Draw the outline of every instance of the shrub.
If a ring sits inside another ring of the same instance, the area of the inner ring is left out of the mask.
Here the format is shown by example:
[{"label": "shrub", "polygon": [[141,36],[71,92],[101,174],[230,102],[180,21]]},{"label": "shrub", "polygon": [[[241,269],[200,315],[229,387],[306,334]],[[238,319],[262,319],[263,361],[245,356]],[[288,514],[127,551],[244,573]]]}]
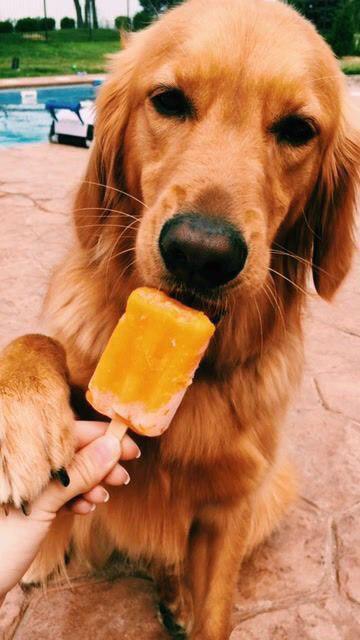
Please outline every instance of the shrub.
[{"label": "shrub", "polygon": [[5,20],[7,21],[0,21],[0,33],[12,33],[14,28],[12,22],[9,20]]},{"label": "shrub", "polygon": [[56,23],[53,18],[34,18],[26,17],[28,18],[19,19],[16,23],[15,27],[15,31],[22,33],[29,33],[48,30],[51,31],[55,29]]},{"label": "shrub", "polygon": [[39,26],[41,31],[51,31],[55,30],[56,23],[54,18],[41,18],[39,22]]},{"label": "shrub", "polygon": [[74,29],[75,27],[75,20],[71,18],[67,17],[63,17],[61,20],[60,24],[60,28],[63,29]]},{"label": "shrub", "polygon": [[7,21],[0,21],[0,33],[12,33],[14,28],[12,22],[9,20],[5,20]]},{"label": "shrub", "polygon": [[115,19],[115,26],[118,30],[122,30],[131,31],[132,27],[132,24],[131,19],[126,16],[117,16]]},{"label": "shrub", "polygon": [[332,29],[329,35],[329,42],[333,49],[336,55],[340,57],[354,53],[354,34],[355,28],[354,24],[352,3],[346,0],[340,7],[336,13],[335,16]]},{"label": "shrub", "polygon": [[154,19],[154,15],[151,13],[145,10],[143,10],[135,15],[133,19],[133,29],[134,31],[138,31],[150,25],[153,19]]},{"label": "shrub", "polygon": [[22,33],[29,33],[37,31],[41,30],[40,29],[40,19],[38,18],[34,18],[26,17],[28,18],[23,18],[18,20],[16,23],[15,27],[15,31]]}]

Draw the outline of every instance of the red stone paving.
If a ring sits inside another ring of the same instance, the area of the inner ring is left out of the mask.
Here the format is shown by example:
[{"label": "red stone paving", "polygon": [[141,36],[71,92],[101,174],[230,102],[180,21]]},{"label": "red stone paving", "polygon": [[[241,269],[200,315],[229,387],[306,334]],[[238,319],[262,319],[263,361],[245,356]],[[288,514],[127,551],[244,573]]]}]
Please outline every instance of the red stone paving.
[{"label": "red stone paving", "polygon": [[[248,561],[240,574],[233,618],[234,630],[230,640],[360,640],[360,393],[360,260],[357,255],[353,271],[332,307],[311,295],[306,323],[306,368],[303,386],[290,412],[285,429],[286,445],[297,467],[301,497],[289,512],[278,531]],[[69,218],[71,192],[80,178],[88,157],[88,151],[44,144],[16,148],[0,152],[0,196],[2,233],[0,237],[0,347],[18,335],[38,328],[37,318],[49,273],[69,245],[72,233]],[[0,638],[20,640],[86,639],[161,640],[168,637],[158,621],[154,588],[149,580],[121,575],[121,571],[113,567],[109,572],[93,578],[80,573],[71,586],[66,583],[52,586],[46,597],[36,589],[24,594],[18,586],[9,596],[0,614]]]}]

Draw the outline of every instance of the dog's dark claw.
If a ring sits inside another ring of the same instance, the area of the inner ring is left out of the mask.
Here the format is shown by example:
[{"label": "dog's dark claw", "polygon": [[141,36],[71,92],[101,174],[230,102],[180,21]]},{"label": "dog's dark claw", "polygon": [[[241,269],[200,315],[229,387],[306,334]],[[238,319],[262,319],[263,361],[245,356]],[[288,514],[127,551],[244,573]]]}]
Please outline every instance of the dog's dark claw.
[{"label": "dog's dark claw", "polygon": [[179,625],[177,623],[174,619],[173,615],[167,607],[161,601],[159,604],[159,609],[160,617],[165,627],[169,632],[172,638],[179,640],[186,640],[187,636],[185,630]]},{"label": "dog's dark claw", "polygon": [[70,482],[70,479],[68,474],[65,468],[61,468],[60,470],[50,472],[53,479],[57,480],[65,487],[69,486]]},{"label": "dog's dark claw", "polygon": [[31,508],[30,504],[26,501],[23,501],[21,504],[21,510],[25,516],[29,516],[31,513]]}]

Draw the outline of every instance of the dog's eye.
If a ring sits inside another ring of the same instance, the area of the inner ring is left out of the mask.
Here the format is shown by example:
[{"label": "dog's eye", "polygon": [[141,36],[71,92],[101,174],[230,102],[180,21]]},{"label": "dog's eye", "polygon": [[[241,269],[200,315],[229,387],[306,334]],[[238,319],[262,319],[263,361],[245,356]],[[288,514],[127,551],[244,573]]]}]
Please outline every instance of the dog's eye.
[{"label": "dog's eye", "polygon": [[151,96],[151,100],[157,112],[162,115],[169,117],[183,118],[192,114],[192,106],[182,91],[178,89],[170,89]]},{"label": "dog's eye", "polygon": [[305,145],[306,144],[317,135],[317,131],[314,125],[311,121],[296,115],[291,115],[277,122],[272,127],[270,131],[276,135],[278,142],[296,147]]}]

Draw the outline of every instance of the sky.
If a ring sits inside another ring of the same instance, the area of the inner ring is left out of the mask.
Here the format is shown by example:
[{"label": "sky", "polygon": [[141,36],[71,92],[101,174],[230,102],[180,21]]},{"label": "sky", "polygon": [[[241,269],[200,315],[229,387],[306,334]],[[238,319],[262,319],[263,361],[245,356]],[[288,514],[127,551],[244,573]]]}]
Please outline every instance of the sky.
[{"label": "sky", "polygon": [[[43,0],[0,0],[0,20],[11,19],[16,19],[24,17],[34,17],[43,15]],[[114,17],[121,15],[126,15],[127,0],[97,0],[97,6],[99,21],[105,26],[113,26]],[[73,0],[46,0],[47,10],[47,16],[55,18],[58,22],[63,16],[76,17]],[[138,0],[129,0],[130,8],[130,12],[133,16],[140,8]],[[85,3],[81,0],[81,5]]]}]

